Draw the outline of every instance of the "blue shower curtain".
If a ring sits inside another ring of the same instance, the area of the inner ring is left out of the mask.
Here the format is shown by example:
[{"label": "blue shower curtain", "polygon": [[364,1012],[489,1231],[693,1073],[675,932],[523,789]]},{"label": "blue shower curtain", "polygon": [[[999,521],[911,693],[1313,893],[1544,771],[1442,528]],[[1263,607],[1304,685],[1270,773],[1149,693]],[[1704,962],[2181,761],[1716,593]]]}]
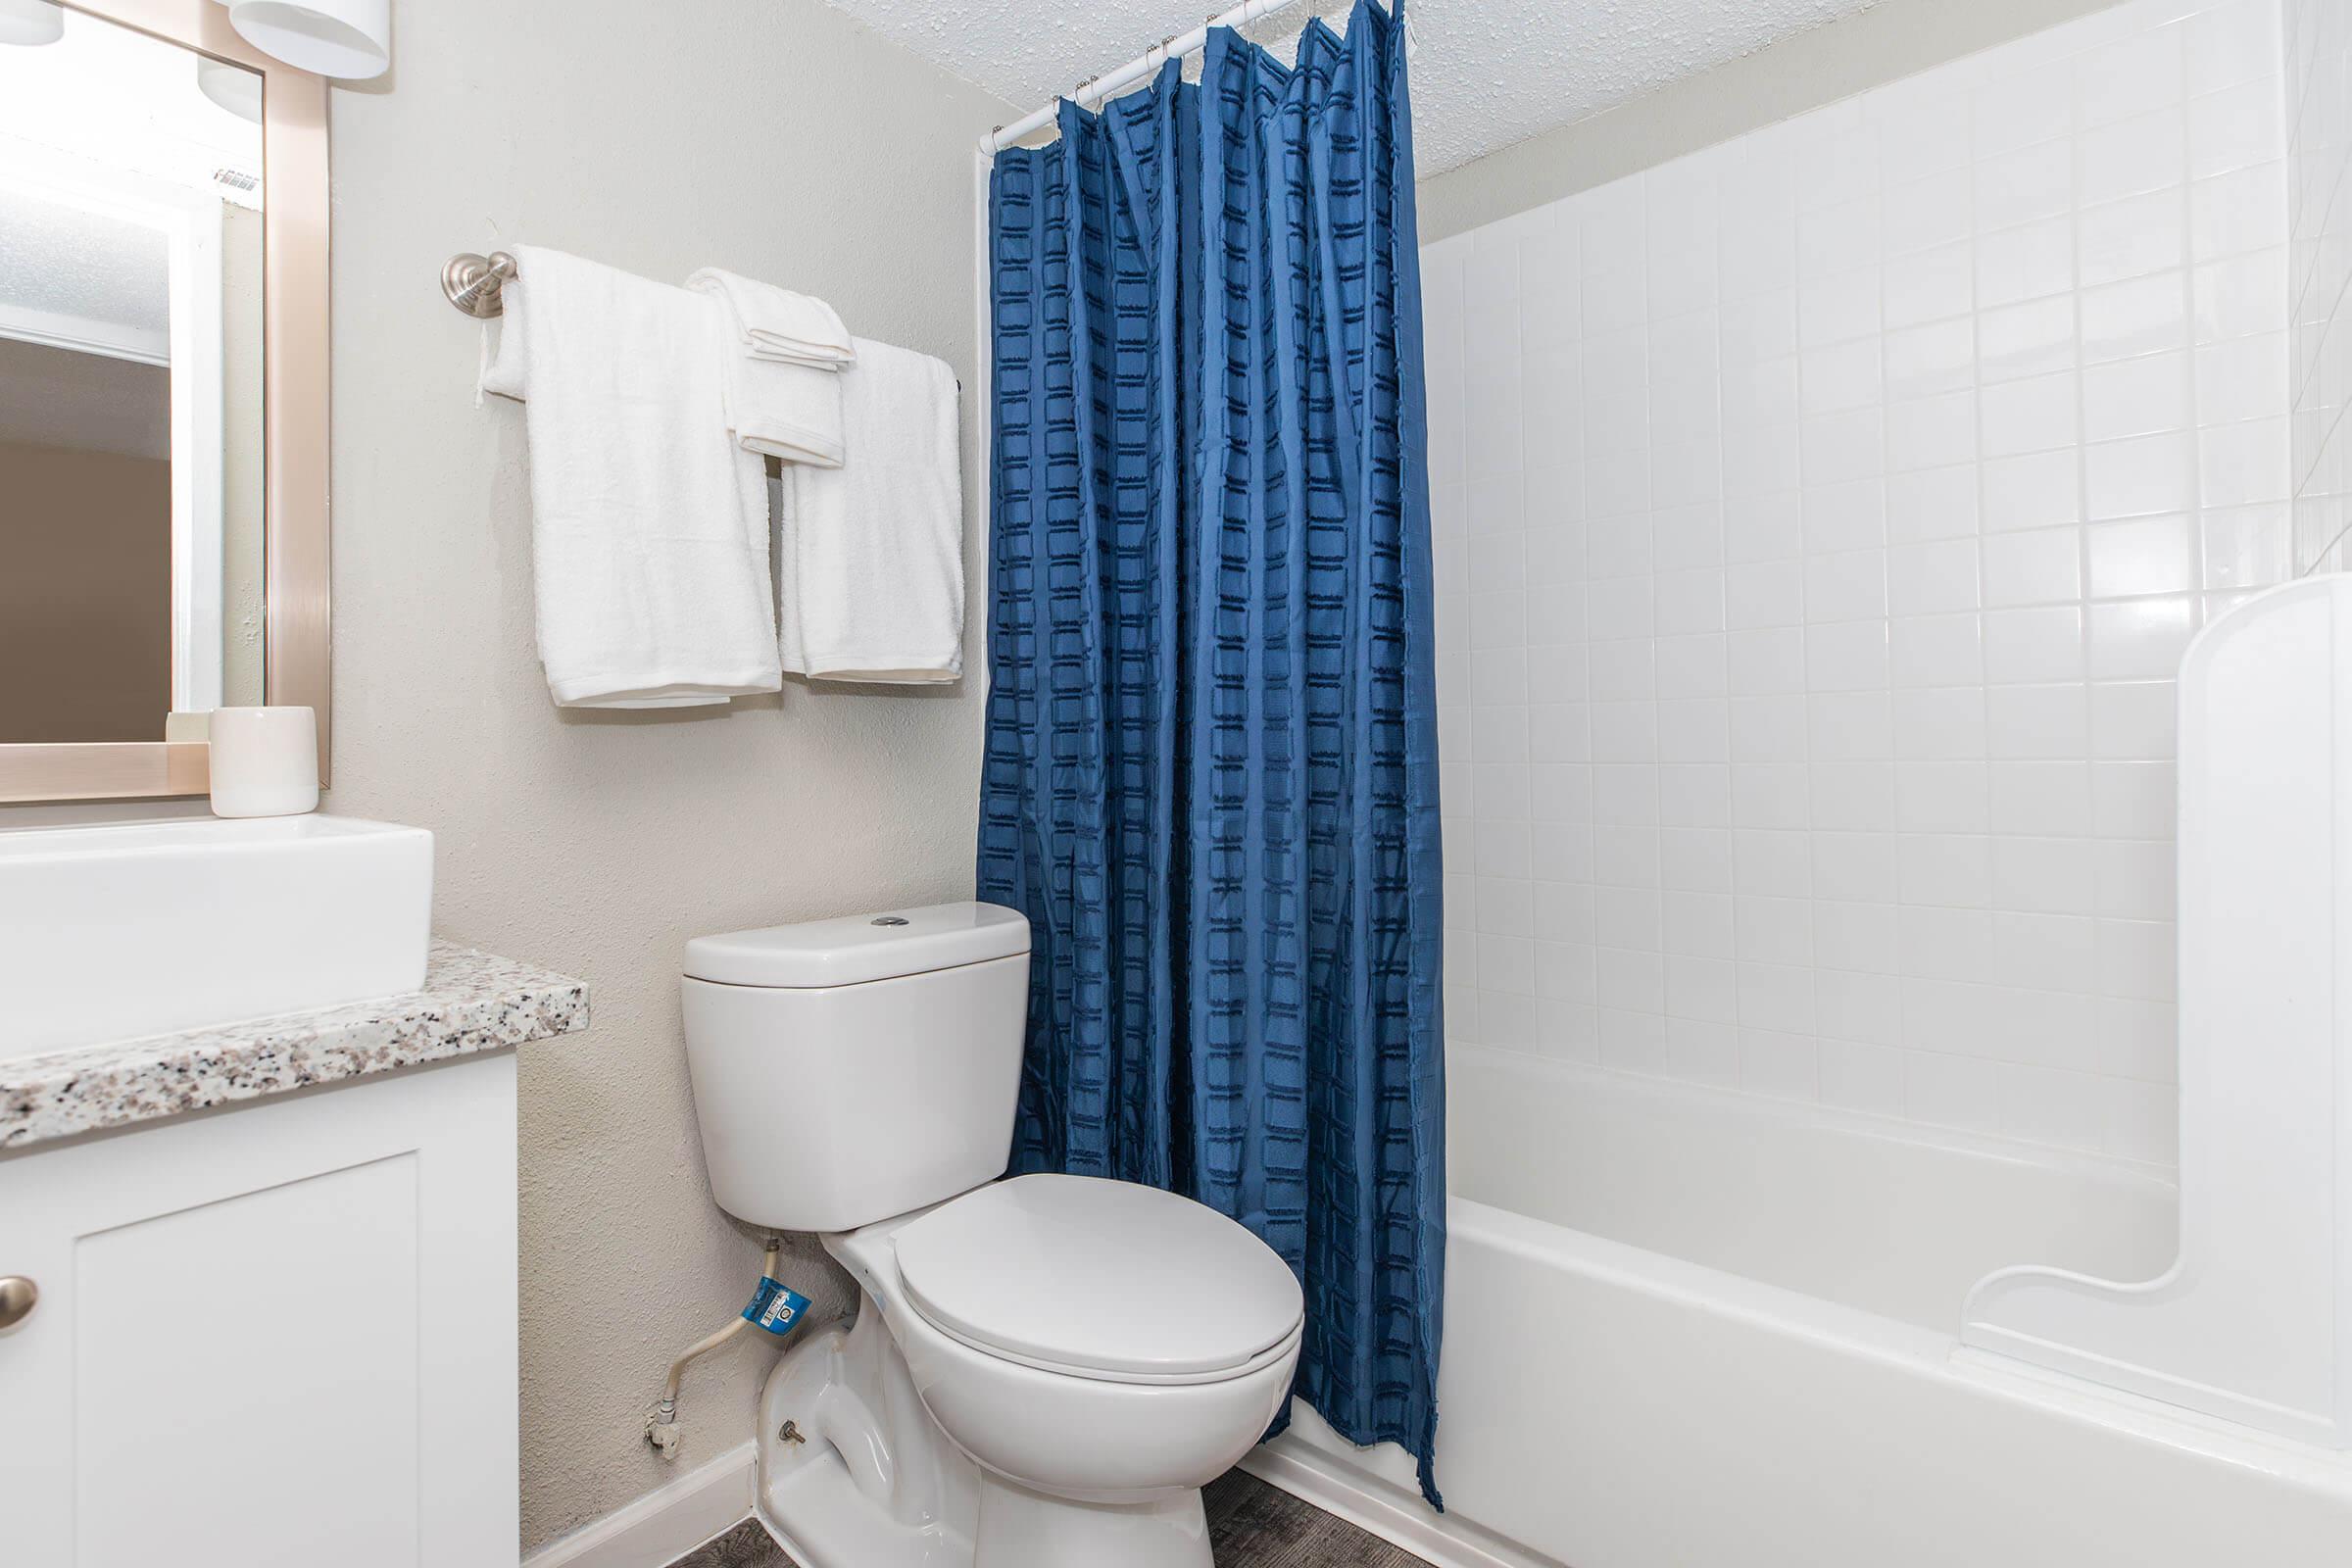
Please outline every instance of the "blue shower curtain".
[{"label": "blue shower curtain", "polygon": [[978,860],[978,896],[1025,911],[1034,939],[1027,1051],[1012,1166],[1142,1181],[1191,1196],[1240,1220],[1283,1255],[1303,1283],[1307,1323],[1295,1393],[1355,1443],[1397,1442],[1416,1456],[1429,1500],[1443,1299],[1444,1201],[1440,869],[1425,423],[1416,230],[1402,17],[1362,0],[1341,35],[1314,20],[1288,67],[1227,29],[1212,29],[1198,86],[1170,63],[1152,85],[1090,114],[1064,102],[1054,144],[999,154],[991,186],[994,403],[990,675]]}]

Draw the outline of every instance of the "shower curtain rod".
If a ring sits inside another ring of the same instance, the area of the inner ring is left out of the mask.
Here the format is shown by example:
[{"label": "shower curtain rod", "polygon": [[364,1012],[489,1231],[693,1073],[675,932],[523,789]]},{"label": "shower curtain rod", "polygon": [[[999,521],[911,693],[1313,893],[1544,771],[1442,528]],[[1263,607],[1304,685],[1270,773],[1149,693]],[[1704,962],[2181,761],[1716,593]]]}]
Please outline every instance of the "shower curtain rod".
[{"label": "shower curtain rod", "polygon": [[[1080,84],[1068,97],[1081,105],[1099,104],[1118,90],[1148,77],[1170,58],[1178,58],[1204,47],[1209,29],[1221,26],[1238,27],[1297,4],[1302,0],[1247,0],[1242,4],[1212,18],[1200,27],[1163,41],[1128,64]],[[988,158],[1026,136],[1052,124],[1057,117],[1059,98],[1011,124],[999,126],[980,138],[979,151]]]}]

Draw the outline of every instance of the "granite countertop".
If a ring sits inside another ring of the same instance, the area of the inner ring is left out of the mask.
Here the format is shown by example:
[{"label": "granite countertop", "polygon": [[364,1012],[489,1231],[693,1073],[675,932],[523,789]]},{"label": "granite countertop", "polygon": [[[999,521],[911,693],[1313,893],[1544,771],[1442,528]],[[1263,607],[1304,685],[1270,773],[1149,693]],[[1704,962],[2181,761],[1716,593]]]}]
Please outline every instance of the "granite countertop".
[{"label": "granite countertop", "polygon": [[581,981],[435,939],[422,990],[362,1003],[131,1040],[101,1043],[0,1061],[0,1151],[14,1151],[84,1133],[170,1118],[193,1111],[514,1047],[586,1028],[589,1014],[586,989]]}]

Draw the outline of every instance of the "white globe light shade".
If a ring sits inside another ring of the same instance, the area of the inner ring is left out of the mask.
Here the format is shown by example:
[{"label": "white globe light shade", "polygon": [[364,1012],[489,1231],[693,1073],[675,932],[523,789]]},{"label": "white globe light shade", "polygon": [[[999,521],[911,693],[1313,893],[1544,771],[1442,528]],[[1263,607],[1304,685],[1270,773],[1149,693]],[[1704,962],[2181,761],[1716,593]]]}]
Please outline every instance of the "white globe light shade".
[{"label": "white globe light shade", "polygon": [[196,62],[198,87],[208,100],[243,120],[258,124],[263,121],[263,77],[259,72],[240,66],[208,58],[201,58]]},{"label": "white globe light shade", "polygon": [[340,79],[367,79],[380,74],[389,67],[390,0],[227,0],[231,25],[248,43],[276,59],[318,75]]},{"label": "white globe light shade", "polygon": [[0,0],[0,44],[35,46],[57,42],[62,37],[64,26],[63,7],[46,0]]}]

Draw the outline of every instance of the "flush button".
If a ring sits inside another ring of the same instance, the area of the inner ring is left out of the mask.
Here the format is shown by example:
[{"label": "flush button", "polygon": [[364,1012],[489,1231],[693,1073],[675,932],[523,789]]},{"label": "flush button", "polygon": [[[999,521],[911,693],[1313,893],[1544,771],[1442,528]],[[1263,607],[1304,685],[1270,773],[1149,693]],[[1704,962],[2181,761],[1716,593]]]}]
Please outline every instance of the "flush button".
[{"label": "flush button", "polygon": [[910,923],[904,917],[893,915],[884,915],[871,920],[869,924],[879,927],[896,927],[905,926]]}]

